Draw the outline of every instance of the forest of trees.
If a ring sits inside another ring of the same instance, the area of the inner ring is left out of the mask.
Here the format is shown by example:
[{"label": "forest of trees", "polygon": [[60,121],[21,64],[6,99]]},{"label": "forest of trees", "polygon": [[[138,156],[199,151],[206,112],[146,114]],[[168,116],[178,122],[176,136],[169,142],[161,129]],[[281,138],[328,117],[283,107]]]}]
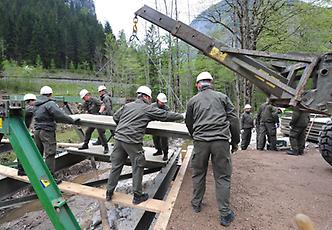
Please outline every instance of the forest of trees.
[{"label": "forest of trees", "polygon": [[5,59],[17,61],[19,64],[26,63],[31,65],[42,64],[43,67],[48,68],[52,66],[58,68],[68,68],[72,65],[76,66],[85,64],[86,68],[93,69],[95,64],[96,50],[100,50],[104,43],[105,37],[102,24],[97,21],[96,15],[89,13],[89,9],[83,7],[70,1],[58,0],[0,0],[0,13],[1,17],[0,24],[0,50]]},{"label": "forest of trees", "polygon": [[[195,93],[194,80],[198,73],[202,71],[210,71],[215,78],[214,84],[215,88],[229,95],[240,111],[245,102],[249,102],[256,108],[264,99],[261,92],[240,77],[168,34],[161,33],[158,27],[147,23],[143,29],[145,34],[137,40],[129,42],[129,36],[122,31],[113,32],[109,23],[102,24],[96,20],[96,16],[83,6],[74,4],[68,0],[0,0],[0,60],[14,61],[19,64],[40,65],[47,69],[54,68],[71,70],[81,68],[89,70],[92,78],[97,77],[103,79],[110,85],[110,89],[115,96],[134,96],[136,87],[142,84],[150,85],[155,95],[160,91],[167,93],[171,109],[184,110],[187,100]],[[283,53],[297,52],[323,53],[332,50],[332,10],[321,2],[307,3],[298,1],[276,0],[240,0],[234,1],[226,0],[217,5],[212,4],[207,13],[195,18],[218,26],[209,35],[218,39],[228,38],[228,44],[234,47],[270,51]],[[177,18],[177,0],[170,1],[156,1],[156,8],[166,14]],[[190,11],[190,5],[188,0],[188,11]]]}]

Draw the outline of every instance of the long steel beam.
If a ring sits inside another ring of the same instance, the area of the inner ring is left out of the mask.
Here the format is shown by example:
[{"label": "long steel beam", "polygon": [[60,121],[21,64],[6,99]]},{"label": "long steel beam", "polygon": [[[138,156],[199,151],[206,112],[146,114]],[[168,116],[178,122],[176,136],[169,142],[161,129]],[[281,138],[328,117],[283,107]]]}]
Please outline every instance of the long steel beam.
[{"label": "long steel beam", "polygon": [[[191,138],[188,131],[187,126],[183,123],[169,122],[165,122],[151,121],[147,127],[146,132],[148,134],[171,137],[185,138],[186,139]],[[107,129],[115,130],[116,126],[112,116],[95,115],[89,114],[76,114],[74,115],[69,115],[73,118],[80,118],[80,125],[89,127],[93,127]]]}]

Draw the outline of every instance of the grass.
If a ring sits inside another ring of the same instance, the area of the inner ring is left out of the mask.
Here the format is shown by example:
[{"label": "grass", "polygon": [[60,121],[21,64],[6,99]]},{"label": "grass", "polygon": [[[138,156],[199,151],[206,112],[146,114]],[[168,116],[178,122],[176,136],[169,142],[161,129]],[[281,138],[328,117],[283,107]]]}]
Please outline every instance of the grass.
[{"label": "grass", "polygon": [[82,142],[79,137],[74,128],[72,127],[73,128],[62,129],[58,129],[56,135],[57,142],[74,143],[80,143]]},{"label": "grass", "polygon": [[11,151],[12,152],[2,153],[0,156],[0,164],[5,165],[11,165],[16,159],[16,155],[15,153]]},{"label": "grass", "polygon": [[9,94],[20,94],[33,93],[39,96],[39,91],[42,86],[46,85],[50,86],[53,90],[55,96],[78,96],[81,89],[85,88],[91,92],[96,92],[97,84],[90,84],[79,82],[61,82],[45,79],[21,78],[12,78],[8,77],[10,78],[0,80],[0,88],[5,91]]},{"label": "grass", "polygon": [[144,135],[144,137],[143,141],[152,141],[153,140],[152,135]]},{"label": "grass", "polygon": [[[58,129],[56,134],[57,142],[72,143],[80,143],[82,142],[76,132],[74,127],[70,127],[72,128],[65,128],[67,129],[61,128]],[[97,130],[95,130],[92,135],[91,139],[94,140],[95,140],[98,138],[98,134]],[[110,135],[110,131],[108,130],[106,130],[106,135],[105,133],[107,140]],[[108,143],[112,143],[114,139],[110,139],[112,140]],[[83,129],[85,133],[86,128],[83,128]]]}]

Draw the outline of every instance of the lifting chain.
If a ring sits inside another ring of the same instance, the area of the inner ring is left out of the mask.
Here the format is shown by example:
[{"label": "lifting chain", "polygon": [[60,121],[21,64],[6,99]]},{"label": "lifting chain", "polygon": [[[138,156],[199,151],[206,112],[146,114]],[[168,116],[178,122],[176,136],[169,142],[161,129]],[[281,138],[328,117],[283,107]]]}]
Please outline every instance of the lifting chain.
[{"label": "lifting chain", "polygon": [[133,31],[131,36],[129,40],[131,42],[135,39],[137,39],[139,41],[138,37],[137,36],[137,27],[138,19],[136,14],[135,17],[133,19]]}]

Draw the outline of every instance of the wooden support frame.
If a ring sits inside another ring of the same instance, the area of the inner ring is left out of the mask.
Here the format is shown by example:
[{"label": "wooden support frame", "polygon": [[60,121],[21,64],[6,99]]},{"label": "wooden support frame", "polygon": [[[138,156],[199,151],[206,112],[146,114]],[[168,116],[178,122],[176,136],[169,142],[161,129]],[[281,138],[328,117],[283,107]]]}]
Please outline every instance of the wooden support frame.
[{"label": "wooden support frame", "polygon": [[[182,164],[179,170],[175,180],[165,201],[156,199],[150,199],[137,205],[132,204],[132,196],[130,195],[118,192],[114,192],[111,203],[118,204],[128,207],[140,209],[152,212],[159,214],[158,218],[153,227],[153,229],[158,230],[164,230],[166,229],[174,207],[176,199],[180,189],[190,160],[192,155],[193,146],[188,146],[185,157],[182,161]],[[68,194],[85,196],[105,202],[106,200],[106,190],[89,186],[64,181],[58,185],[59,189],[63,192]],[[1,175],[20,181],[24,182],[29,183],[29,180],[27,176],[17,176],[17,170],[6,166],[0,165],[0,175]]]},{"label": "wooden support frame", "polygon": [[186,171],[190,161],[193,149],[193,146],[188,146],[186,155],[185,156],[182,162],[181,166],[174,182],[167,197],[165,204],[164,209],[159,215],[155,224],[153,228],[155,230],[166,230],[168,223],[172,213],[175,202],[183,181]]},{"label": "wooden support frame", "polygon": [[[124,193],[114,192],[111,203],[123,205],[127,207],[136,208],[157,213],[164,211],[165,201],[154,199],[150,199],[145,202],[141,203],[137,205],[132,204],[132,196]],[[103,201],[106,201],[106,190],[78,184],[64,181],[58,185],[58,186],[61,191],[69,194],[85,196]],[[17,170],[6,166],[0,165],[0,175],[6,176],[24,182],[29,183],[29,180],[27,176],[17,176]]]}]

